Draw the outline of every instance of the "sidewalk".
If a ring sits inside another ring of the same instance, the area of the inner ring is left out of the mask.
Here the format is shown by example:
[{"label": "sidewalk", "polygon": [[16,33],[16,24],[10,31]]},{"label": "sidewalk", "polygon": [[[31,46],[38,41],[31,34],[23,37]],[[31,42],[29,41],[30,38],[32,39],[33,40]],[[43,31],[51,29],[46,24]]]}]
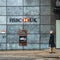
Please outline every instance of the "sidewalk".
[{"label": "sidewalk", "polygon": [[0,51],[0,57],[26,57],[27,59],[27,57],[31,58],[29,57],[34,58],[38,58],[42,57],[47,58],[60,58],[60,50],[56,50],[56,53],[54,53],[50,54],[48,49],[46,50],[23,50],[11,51]]}]

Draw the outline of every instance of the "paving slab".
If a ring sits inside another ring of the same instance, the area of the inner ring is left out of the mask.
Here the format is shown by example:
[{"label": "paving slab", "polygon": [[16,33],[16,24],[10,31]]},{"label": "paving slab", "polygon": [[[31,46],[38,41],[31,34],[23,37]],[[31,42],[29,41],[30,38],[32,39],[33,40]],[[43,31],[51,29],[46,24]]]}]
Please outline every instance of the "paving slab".
[{"label": "paving slab", "polygon": [[22,57],[29,58],[27,57],[34,58],[43,58],[41,57],[46,58],[60,58],[60,50],[56,50],[56,53],[51,53],[53,54],[49,53],[49,50],[47,49],[45,50],[23,50],[11,51],[0,51],[0,57]]}]

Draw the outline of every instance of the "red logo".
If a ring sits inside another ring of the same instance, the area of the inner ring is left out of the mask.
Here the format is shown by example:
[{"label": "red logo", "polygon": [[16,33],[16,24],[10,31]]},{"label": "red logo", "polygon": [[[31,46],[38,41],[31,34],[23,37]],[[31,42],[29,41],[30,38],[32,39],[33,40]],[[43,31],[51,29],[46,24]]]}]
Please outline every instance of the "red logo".
[{"label": "red logo", "polygon": [[28,22],[30,20],[27,18],[23,18],[23,22]]}]

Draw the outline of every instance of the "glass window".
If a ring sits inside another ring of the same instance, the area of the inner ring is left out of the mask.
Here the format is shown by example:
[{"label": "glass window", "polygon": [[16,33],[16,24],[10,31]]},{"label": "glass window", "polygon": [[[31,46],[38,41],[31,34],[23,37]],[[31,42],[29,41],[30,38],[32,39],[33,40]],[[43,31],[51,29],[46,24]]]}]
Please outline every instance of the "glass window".
[{"label": "glass window", "polygon": [[39,6],[39,4],[40,0],[24,0],[24,6]]},{"label": "glass window", "polygon": [[0,7],[0,15],[6,15],[6,7]]},{"label": "glass window", "polygon": [[49,43],[49,40],[50,34],[46,34],[45,32],[45,34],[41,34],[41,39],[40,43]]},{"label": "glass window", "polygon": [[7,24],[23,24],[23,20],[22,22],[23,16],[7,16]]},{"label": "glass window", "polygon": [[23,0],[7,0],[7,6],[23,6]]},{"label": "glass window", "polygon": [[19,43],[19,35],[15,34],[10,34],[8,35],[7,36],[7,42],[10,43]]},{"label": "glass window", "polygon": [[24,24],[40,24],[40,16],[24,16],[24,18],[28,18],[29,20],[29,22],[25,22]]},{"label": "glass window", "polygon": [[24,49],[39,49],[39,44],[27,44],[27,46],[24,46]]},{"label": "glass window", "polygon": [[50,24],[51,16],[41,16],[41,24]]},{"label": "glass window", "polygon": [[23,46],[19,46],[18,42],[17,44],[13,43],[14,44],[7,44],[7,49],[23,49]]},{"label": "glass window", "polygon": [[41,0],[41,5],[51,5],[51,0]]},{"label": "glass window", "polygon": [[6,0],[0,0],[0,6],[6,6]]},{"label": "glass window", "polygon": [[27,42],[30,43],[39,43],[39,41],[40,35],[38,34],[31,34],[27,35]]},{"label": "glass window", "polygon": [[39,7],[24,7],[24,15],[39,15],[40,11],[39,12]]},{"label": "glass window", "polygon": [[41,15],[50,15],[51,13],[51,7],[49,6],[41,6]]},{"label": "glass window", "polygon": [[7,7],[7,15],[23,15],[23,7]]},{"label": "glass window", "polygon": [[26,24],[25,26],[24,24],[24,29],[29,31],[27,32],[29,33],[39,33],[39,25],[35,25],[31,24],[31,25]]},{"label": "glass window", "polygon": [[20,28],[22,31],[23,25],[7,25],[7,33],[18,33],[18,32]]},{"label": "glass window", "polygon": [[6,34],[0,34],[0,43],[6,43]]},{"label": "glass window", "polygon": [[0,16],[0,24],[6,24],[6,16]]},{"label": "glass window", "polygon": [[0,33],[6,33],[6,25],[0,25]]}]

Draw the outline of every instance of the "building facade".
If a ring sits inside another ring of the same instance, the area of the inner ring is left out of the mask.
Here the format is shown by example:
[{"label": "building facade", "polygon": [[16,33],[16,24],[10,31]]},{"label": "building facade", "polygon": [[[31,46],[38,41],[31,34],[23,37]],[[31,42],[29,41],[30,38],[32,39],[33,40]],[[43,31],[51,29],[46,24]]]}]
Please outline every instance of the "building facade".
[{"label": "building facade", "polygon": [[[30,50],[34,50],[34,49],[38,50],[42,49],[49,48],[49,32],[50,30],[54,30],[55,33],[56,31],[56,16],[54,12],[53,11],[53,10],[55,6],[55,2],[56,4],[55,0],[0,0],[0,50],[28,50],[26,49]],[[19,43],[19,38],[18,31],[19,29],[23,30],[27,30],[28,31],[27,40],[27,45],[25,46],[20,46]],[[29,18],[29,21],[28,22],[24,22],[23,19],[25,18]]]}]

